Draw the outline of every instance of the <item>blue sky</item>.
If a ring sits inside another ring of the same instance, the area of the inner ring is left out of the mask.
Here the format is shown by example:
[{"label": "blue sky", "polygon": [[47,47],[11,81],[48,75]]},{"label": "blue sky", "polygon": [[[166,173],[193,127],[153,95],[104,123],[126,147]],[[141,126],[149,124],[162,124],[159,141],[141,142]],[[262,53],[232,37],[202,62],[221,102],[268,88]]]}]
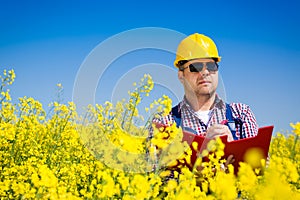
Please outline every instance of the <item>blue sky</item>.
[{"label": "blue sky", "polygon": [[[196,32],[203,33],[213,38],[217,45],[221,56],[220,71],[226,92],[226,101],[242,102],[250,105],[260,126],[275,124],[275,131],[290,130],[289,123],[300,121],[299,93],[300,61],[300,23],[299,4],[297,0],[289,1],[191,1],[187,2],[174,0],[170,1],[78,1],[8,1],[0,0],[0,70],[14,68],[17,76],[15,83],[10,90],[15,102],[18,97],[30,96],[42,102],[47,110],[47,104],[56,99],[56,83],[62,83],[64,90],[63,98],[65,102],[72,101],[72,95],[76,78],[82,64],[94,49],[102,42],[116,35],[129,30],[146,27],[162,28],[188,35]],[[113,62],[111,69],[106,71],[99,83],[98,91],[95,98],[100,103],[108,99],[114,86],[122,76],[135,67],[148,63],[156,63],[171,67],[175,56],[167,52],[152,49],[125,54]],[[159,78],[176,79],[165,74],[161,74]]]}]

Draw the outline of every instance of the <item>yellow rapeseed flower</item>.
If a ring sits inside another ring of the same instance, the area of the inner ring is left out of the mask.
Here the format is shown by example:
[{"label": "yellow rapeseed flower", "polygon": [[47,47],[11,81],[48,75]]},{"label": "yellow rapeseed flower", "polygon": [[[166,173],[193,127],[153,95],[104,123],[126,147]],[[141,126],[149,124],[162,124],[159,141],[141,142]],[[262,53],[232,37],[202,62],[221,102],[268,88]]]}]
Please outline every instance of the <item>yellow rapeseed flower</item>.
[{"label": "yellow rapeseed flower", "polygon": [[[152,90],[154,83],[150,75],[145,75],[130,94],[128,101],[121,101],[114,105],[110,101],[102,105],[88,106],[87,116],[78,116],[76,112],[76,105],[72,102],[65,104],[58,101],[51,104],[49,113],[45,112],[41,103],[30,97],[19,98],[16,105],[10,101],[9,92],[6,87],[14,81],[15,75],[13,70],[5,70],[0,77],[1,84],[0,111],[0,198],[5,199],[300,199],[300,183],[299,174],[300,146],[299,137],[300,123],[291,124],[293,131],[287,134],[279,133],[272,138],[269,153],[269,160],[259,173],[248,164],[240,163],[239,173],[235,176],[232,164],[228,166],[229,172],[225,173],[220,167],[223,163],[224,147],[220,140],[214,140],[200,155],[195,168],[191,170],[185,166],[190,164],[191,148],[187,143],[182,142],[182,130],[174,124],[169,124],[165,127],[154,129],[154,136],[151,142],[156,145],[150,146],[147,139],[147,129],[153,117],[160,117],[170,111],[172,102],[167,96],[163,96],[149,106],[149,112],[151,116],[146,127],[136,125],[135,121],[142,119],[138,110],[138,105]],[[166,181],[170,173],[174,173],[174,177]],[[193,150],[198,149],[197,144],[191,144]],[[205,162],[201,157],[206,157],[210,160]],[[172,172],[173,168],[176,164],[176,171]],[[147,161],[146,152],[150,153]],[[163,112],[158,114],[156,108]],[[240,198],[236,195],[240,191]]]}]

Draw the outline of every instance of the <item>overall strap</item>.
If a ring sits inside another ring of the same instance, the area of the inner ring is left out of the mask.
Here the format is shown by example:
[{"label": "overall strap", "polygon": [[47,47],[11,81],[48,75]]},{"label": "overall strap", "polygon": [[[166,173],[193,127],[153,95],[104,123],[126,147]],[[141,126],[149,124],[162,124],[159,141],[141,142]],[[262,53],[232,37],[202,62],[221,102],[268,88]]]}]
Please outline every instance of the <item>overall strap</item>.
[{"label": "overall strap", "polygon": [[233,117],[231,108],[229,104],[227,102],[226,104],[226,119],[228,120],[227,125],[231,132],[234,140],[238,140],[237,136],[236,135],[236,125]]},{"label": "overall strap", "polygon": [[177,106],[173,107],[171,112],[172,112],[173,119],[175,120],[177,128],[179,128],[181,124],[181,114],[178,110],[179,105],[175,105]]},{"label": "overall strap", "polygon": [[240,130],[240,139],[243,139],[242,126],[243,123],[241,119],[239,118],[233,118],[232,111],[230,106],[227,102],[226,104],[226,119],[228,120],[227,125],[229,128],[231,132],[234,139],[234,140],[238,140],[239,139],[236,135],[236,126],[239,126]]},{"label": "overall strap", "polygon": [[231,109],[230,105],[227,103],[226,104],[226,119],[229,121],[234,121]]}]

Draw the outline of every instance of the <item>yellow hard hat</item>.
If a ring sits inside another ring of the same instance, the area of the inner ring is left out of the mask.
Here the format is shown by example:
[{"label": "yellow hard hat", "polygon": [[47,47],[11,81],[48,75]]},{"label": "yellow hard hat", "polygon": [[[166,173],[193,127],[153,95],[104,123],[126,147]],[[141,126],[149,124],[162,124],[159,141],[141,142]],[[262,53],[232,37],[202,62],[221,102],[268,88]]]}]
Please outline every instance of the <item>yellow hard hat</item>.
[{"label": "yellow hard hat", "polygon": [[210,38],[202,34],[197,33],[193,33],[195,34],[190,35],[181,41],[177,49],[176,58],[174,62],[175,67],[179,67],[178,62],[182,60],[188,60],[200,58],[212,58],[216,60],[216,62],[220,62],[221,58],[218,54],[218,51],[216,46],[213,40]]}]

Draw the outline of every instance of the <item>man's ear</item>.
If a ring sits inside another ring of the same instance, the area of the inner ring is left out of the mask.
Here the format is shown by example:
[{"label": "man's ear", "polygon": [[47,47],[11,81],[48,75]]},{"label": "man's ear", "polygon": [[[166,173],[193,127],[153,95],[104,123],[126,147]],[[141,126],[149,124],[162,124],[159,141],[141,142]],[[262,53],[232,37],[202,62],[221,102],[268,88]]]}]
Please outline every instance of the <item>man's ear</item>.
[{"label": "man's ear", "polygon": [[179,70],[178,73],[178,77],[179,81],[183,84],[184,78],[183,73],[184,72]]}]

